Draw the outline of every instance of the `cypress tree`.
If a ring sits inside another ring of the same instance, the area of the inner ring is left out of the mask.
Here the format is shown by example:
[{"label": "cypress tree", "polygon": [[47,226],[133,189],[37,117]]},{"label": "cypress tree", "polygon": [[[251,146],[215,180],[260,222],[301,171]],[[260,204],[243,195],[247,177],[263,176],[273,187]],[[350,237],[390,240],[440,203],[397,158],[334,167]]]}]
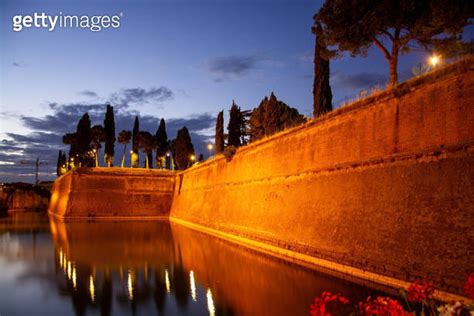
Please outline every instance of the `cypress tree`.
[{"label": "cypress tree", "polygon": [[177,166],[181,171],[187,168],[192,164],[195,153],[194,151],[194,147],[192,143],[188,129],[184,126],[182,129],[178,130],[175,145],[175,162]]},{"label": "cypress tree", "polygon": [[228,127],[228,146],[238,147],[242,145],[245,135],[246,123],[244,115],[241,110],[239,106],[236,105],[234,101],[233,102],[230,111],[230,117]]},{"label": "cypress tree", "polygon": [[59,152],[57,160],[57,169],[56,167],[57,176],[59,177],[61,174],[62,159],[63,155],[61,150],[59,150]]},{"label": "cypress tree", "polygon": [[131,164],[132,168],[137,168],[139,165],[139,152],[138,154],[139,146],[138,140],[139,128],[139,120],[137,115],[135,118],[134,125],[132,133],[132,151]]},{"label": "cypress tree", "polygon": [[330,74],[330,66],[329,62],[327,48],[322,37],[322,28],[320,23],[316,22],[312,30],[315,35],[314,68],[313,95],[313,116],[318,117],[328,112],[332,111],[332,93],[329,80]]},{"label": "cypress tree", "polygon": [[115,135],[115,126],[113,108],[109,103],[106,108],[106,112],[104,122],[105,136],[106,134],[105,141],[104,159],[109,167],[113,166],[114,158],[114,146],[116,138]]},{"label": "cypress tree", "polygon": [[160,123],[155,136],[156,142],[156,164],[157,168],[165,168],[165,160],[166,154],[169,150],[169,147],[168,136],[167,136],[165,120],[162,118],[160,121]]},{"label": "cypress tree", "polygon": [[88,113],[85,113],[81,118],[78,123],[76,132],[77,142],[77,151],[79,166],[93,166],[93,158],[90,153],[90,146],[92,138],[91,137],[91,122]]},{"label": "cypress tree", "polygon": [[216,121],[215,136],[215,146],[216,154],[222,152],[224,149],[224,124],[223,111],[219,111]]}]

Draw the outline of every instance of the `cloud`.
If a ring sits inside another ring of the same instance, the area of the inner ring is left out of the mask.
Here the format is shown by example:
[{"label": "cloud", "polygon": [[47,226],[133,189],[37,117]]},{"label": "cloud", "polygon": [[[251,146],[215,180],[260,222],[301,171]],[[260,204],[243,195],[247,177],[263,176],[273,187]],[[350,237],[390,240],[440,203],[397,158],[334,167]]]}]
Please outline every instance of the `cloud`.
[{"label": "cloud", "polygon": [[[89,113],[92,125],[103,123],[107,103],[97,103],[85,104],[77,102],[70,103],[50,103],[49,107],[53,113],[42,117],[20,116],[22,124],[33,131],[29,134],[7,133],[8,139],[0,140],[0,181],[6,182],[17,181],[34,181],[35,163],[37,156],[43,164],[40,166],[41,180],[50,180],[54,179],[53,173],[55,172],[57,155],[59,150],[68,151],[68,147],[62,143],[62,136],[66,133],[74,132],[78,121],[85,112]],[[120,106],[114,103],[116,130],[117,135],[121,130],[132,130],[135,116],[137,112],[130,110],[129,105],[134,102],[146,102],[150,100],[167,100],[174,94],[168,89],[163,87],[154,89],[124,89],[114,94],[124,102]],[[209,137],[205,132],[213,128],[215,121],[215,117],[207,113],[201,113],[182,118],[174,118],[166,119],[167,134],[170,139],[175,138],[178,130],[184,126],[188,127],[197,154],[201,153],[206,154],[206,147]],[[160,118],[152,115],[139,115],[140,129],[155,134],[159,124]],[[115,145],[115,164],[119,164],[123,147],[119,144]],[[128,164],[129,155],[126,155]]]},{"label": "cloud", "polygon": [[214,81],[219,82],[240,78],[248,74],[252,71],[258,68],[262,62],[263,62],[269,59],[261,56],[253,55],[241,56],[233,55],[231,56],[217,57],[209,60],[204,63],[204,67],[212,74],[215,76]]},{"label": "cloud", "polygon": [[79,94],[83,96],[94,98],[98,98],[98,94],[94,91],[90,90],[82,90],[84,91],[80,91]]},{"label": "cloud", "polygon": [[114,93],[110,96],[109,101],[113,104],[123,106],[127,106],[131,104],[141,104],[153,102],[162,102],[170,100],[174,97],[173,91],[166,87],[162,86],[161,87],[155,88],[146,89],[140,88],[133,88],[123,89],[118,92]]},{"label": "cloud", "polygon": [[364,89],[372,87],[379,85],[385,85],[388,79],[386,75],[375,73],[364,72],[353,74],[347,74],[340,72],[336,72],[331,75],[331,80],[333,84],[339,88],[345,89],[356,90]]},{"label": "cloud", "polygon": [[23,63],[17,62],[12,62],[12,66],[17,67],[24,67],[25,65]]}]

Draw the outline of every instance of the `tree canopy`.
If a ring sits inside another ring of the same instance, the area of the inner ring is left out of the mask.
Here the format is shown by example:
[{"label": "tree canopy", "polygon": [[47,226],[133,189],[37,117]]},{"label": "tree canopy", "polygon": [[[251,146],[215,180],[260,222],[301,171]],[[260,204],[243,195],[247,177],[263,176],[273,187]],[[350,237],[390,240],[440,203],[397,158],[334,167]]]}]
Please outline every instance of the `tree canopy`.
[{"label": "tree canopy", "polygon": [[166,124],[164,119],[162,118],[160,121],[160,123],[155,136],[157,145],[156,151],[157,159],[159,158],[157,157],[164,157],[169,150],[168,138],[166,130]]},{"label": "tree canopy", "polygon": [[184,126],[182,129],[178,130],[176,140],[174,144],[175,156],[175,162],[180,170],[184,170],[192,164],[192,158],[195,154],[194,149],[188,129]]},{"label": "tree canopy", "polygon": [[228,146],[233,146],[238,147],[245,144],[246,128],[246,121],[245,114],[241,110],[239,106],[233,101],[230,111],[230,116],[228,126],[228,140],[227,142]]},{"label": "tree canopy", "polygon": [[105,143],[104,158],[108,166],[113,165],[114,155],[114,149],[116,137],[115,136],[115,125],[113,108],[109,103],[106,108],[106,112],[104,122],[104,128],[106,137],[105,138]]},{"label": "tree canopy", "polygon": [[137,136],[137,140],[140,151],[141,149],[145,154],[146,159],[145,164],[146,168],[149,168],[153,166],[151,166],[152,160],[151,162],[150,156],[155,148],[156,146],[156,142],[155,137],[152,136],[150,132],[144,131],[140,131]]},{"label": "tree canopy", "polygon": [[332,111],[332,93],[329,80],[330,74],[330,62],[327,53],[327,49],[322,34],[322,28],[319,22],[315,22],[315,25],[312,30],[316,36],[315,40],[314,63],[313,99],[313,116],[318,117],[328,112]]},{"label": "tree canopy", "polygon": [[216,153],[221,153],[224,149],[224,124],[223,111],[220,111],[217,116],[216,122],[215,133],[215,147]]},{"label": "tree canopy", "polygon": [[366,56],[369,48],[374,45],[380,50],[390,66],[390,82],[392,86],[398,83],[398,73],[397,69],[399,52],[406,53],[414,48],[413,44],[428,50],[436,50],[443,49],[442,53],[451,53],[463,46],[460,40],[461,34],[465,26],[469,24],[469,19],[473,17],[474,5],[472,0],[360,0],[349,1],[345,0],[326,0],[322,7],[314,18],[317,23],[321,23],[326,44],[332,47],[333,51],[328,51],[329,57],[335,57],[341,52],[348,52],[353,56],[359,55]]},{"label": "tree canopy", "polygon": [[77,149],[78,161],[80,165],[87,166],[91,166],[93,163],[92,156],[90,152],[90,147],[92,138],[91,135],[91,122],[88,113],[85,113],[81,118],[78,123],[76,131],[77,143],[76,142]]},{"label": "tree canopy", "polygon": [[257,108],[252,111],[249,122],[250,141],[254,141],[291,127],[304,123],[305,119],[303,115],[300,115],[298,111],[294,108],[289,107],[288,105],[281,101],[277,100],[276,96],[272,92],[269,98],[265,97]]}]

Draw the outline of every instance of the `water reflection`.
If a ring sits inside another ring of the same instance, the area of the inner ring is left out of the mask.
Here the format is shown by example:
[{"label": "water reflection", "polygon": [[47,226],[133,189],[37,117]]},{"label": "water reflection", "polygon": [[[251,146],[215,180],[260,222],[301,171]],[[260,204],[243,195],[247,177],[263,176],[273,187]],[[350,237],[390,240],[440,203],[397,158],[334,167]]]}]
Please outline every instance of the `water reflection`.
[{"label": "water reflection", "polygon": [[[254,252],[168,222],[72,222],[46,221],[41,218],[42,224],[29,224],[0,223],[0,269],[12,272],[9,280],[4,274],[0,274],[0,298],[1,314],[31,314],[35,312],[68,315],[154,315],[306,315],[312,299],[324,290],[339,292],[355,301],[377,293],[365,287]],[[9,285],[17,289],[14,293],[8,290]],[[49,297],[45,302],[42,298],[45,294]]]}]

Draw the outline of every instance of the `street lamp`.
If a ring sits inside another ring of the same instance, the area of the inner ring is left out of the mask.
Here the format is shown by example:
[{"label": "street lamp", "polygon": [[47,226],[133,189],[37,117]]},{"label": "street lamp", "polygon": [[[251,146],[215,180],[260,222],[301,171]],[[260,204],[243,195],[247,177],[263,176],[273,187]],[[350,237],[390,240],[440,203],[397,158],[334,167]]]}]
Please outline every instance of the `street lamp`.
[{"label": "street lamp", "polygon": [[213,146],[211,143],[207,145],[207,147],[209,151],[209,157],[210,159],[212,152]]},{"label": "street lamp", "polygon": [[437,65],[440,61],[440,57],[436,55],[432,55],[430,58],[430,64],[431,64],[433,68],[437,66]]}]

